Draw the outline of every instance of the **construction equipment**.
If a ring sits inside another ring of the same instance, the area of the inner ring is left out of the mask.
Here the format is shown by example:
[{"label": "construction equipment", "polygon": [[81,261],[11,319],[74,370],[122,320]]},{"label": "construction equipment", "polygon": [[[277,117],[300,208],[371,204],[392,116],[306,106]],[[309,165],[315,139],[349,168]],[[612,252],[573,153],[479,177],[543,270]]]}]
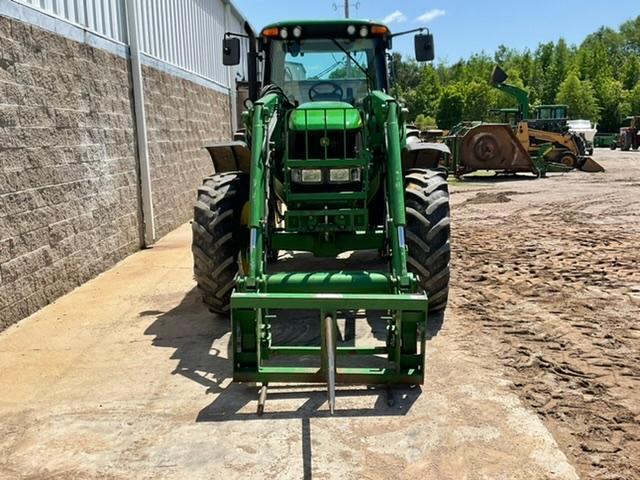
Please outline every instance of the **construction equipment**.
[{"label": "construction equipment", "polygon": [[[414,136],[408,139],[405,125],[406,109],[388,94],[387,53],[395,36],[381,23],[348,19],[344,20],[279,22],[266,26],[257,39],[247,23],[243,34],[227,33],[223,43],[225,65],[237,65],[241,58],[239,37],[246,37],[249,43],[248,64],[250,108],[244,114],[245,131],[232,142],[208,146],[216,173],[205,179],[198,192],[193,229],[194,271],[205,302],[213,312],[231,317],[233,380],[260,383],[259,411],[263,411],[269,382],[326,383],[332,413],[335,406],[335,384],[421,384],[424,379],[425,332],[428,314],[445,310],[449,279],[449,198],[446,172],[437,167],[441,157],[449,153],[445,145],[431,145]],[[354,250],[376,250],[383,253],[387,266],[379,271],[338,271],[272,272],[272,265],[281,250],[310,252],[319,257],[335,257],[342,252]],[[339,338],[337,320],[356,313],[377,314],[386,322],[386,342],[375,346],[346,346]],[[301,312],[313,312],[320,339],[316,344],[280,344],[272,322],[299,323]],[[433,60],[433,36],[420,28],[414,39],[417,61]],[[259,60],[264,79],[261,91],[257,75]],[[347,366],[347,360],[361,359],[358,366]]]},{"label": "construction equipment", "polygon": [[593,155],[595,144],[595,137],[597,133],[597,125],[592,123],[589,119],[576,119],[574,120],[568,120],[567,124],[571,133],[579,135],[584,140],[586,147],[586,151],[588,155]]},{"label": "construction equipment", "polygon": [[502,173],[511,174],[522,172],[530,172],[540,177],[545,177],[547,172],[561,172],[571,170],[566,165],[547,161],[545,157],[554,147],[550,144],[540,144],[534,147],[524,144],[510,124],[483,123],[485,122],[464,122],[454,127],[445,140],[451,151],[447,166],[457,177],[479,170],[491,170]]},{"label": "construction equipment", "polygon": [[640,116],[629,116],[624,120],[615,145],[612,145],[612,149],[619,148],[624,151],[628,151],[631,149],[637,150],[640,146]]},{"label": "construction equipment", "polygon": [[594,148],[609,148],[614,151],[617,147],[617,143],[619,138],[619,134],[613,133],[597,133],[594,138]]},{"label": "construction equipment", "polygon": [[559,164],[589,172],[605,171],[602,167],[586,155],[588,146],[583,137],[576,133],[571,132],[568,125],[568,107],[564,105],[543,105],[535,108],[535,115],[533,119],[529,117],[530,110],[528,93],[521,88],[505,83],[508,78],[506,72],[496,65],[491,76],[491,85],[516,99],[518,107],[516,134],[526,150],[535,155],[542,145],[550,143],[553,147],[545,152],[545,159],[548,163]]}]

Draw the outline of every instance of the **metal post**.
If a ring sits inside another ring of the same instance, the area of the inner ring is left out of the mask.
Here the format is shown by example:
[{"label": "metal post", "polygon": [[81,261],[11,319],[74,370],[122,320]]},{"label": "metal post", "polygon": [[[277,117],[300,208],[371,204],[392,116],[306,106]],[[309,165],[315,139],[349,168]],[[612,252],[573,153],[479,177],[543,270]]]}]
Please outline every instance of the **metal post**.
[{"label": "metal post", "polygon": [[[351,60],[347,55],[346,74],[347,78],[351,78],[352,76],[352,67]],[[350,11],[349,13],[350,5],[349,0],[345,0],[344,5],[344,10],[345,18],[350,18]]]},{"label": "metal post", "polygon": [[140,176],[140,188],[144,231],[143,242],[145,247],[152,246],[156,239],[156,235],[151,183],[146,122],[144,100],[144,87],[140,59],[140,50],[139,46],[137,0],[126,0],[127,32],[129,46],[133,88],[134,108],[136,120],[136,134]]},{"label": "metal post", "polygon": [[[229,95],[231,118],[231,138],[233,139],[234,133],[238,130],[237,107],[237,92],[235,86],[235,76],[236,68],[226,67],[227,81],[229,89]],[[230,19],[232,14],[231,9],[231,5],[229,0],[225,0],[225,5],[224,28],[225,32],[230,32]]]},{"label": "metal post", "polygon": [[323,368],[325,371],[328,393],[328,399],[330,414],[333,414],[335,409],[335,396],[336,374],[336,369],[335,358],[336,354],[335,329],[336,329],[334,315],[324,314],[323,317],[323,326],[324,348]]}]

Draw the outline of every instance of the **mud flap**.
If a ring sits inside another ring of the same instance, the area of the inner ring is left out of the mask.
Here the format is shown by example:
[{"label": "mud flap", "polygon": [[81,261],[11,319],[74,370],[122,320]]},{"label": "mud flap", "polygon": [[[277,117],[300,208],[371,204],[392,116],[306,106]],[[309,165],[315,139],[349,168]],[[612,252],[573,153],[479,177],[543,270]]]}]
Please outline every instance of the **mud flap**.
[{"label": "mud flap", "polygon": [[251,153],[250,149],[245,142],[241,141],[232,141],[234,142],[210,144],[204,146],[209,153],[213,162],[215,171],[217,173],[233,171],[241,171],[249,174],[251,161]]},{"label": "mud flap", "polygon": [[448,146],[442,143],[436,143],[422,142],[418,137],[409,137],[405,147],[402,152],[402,159],[403,171],[413,168],[424,168],[433,169],[439,166],[451,152]]}]

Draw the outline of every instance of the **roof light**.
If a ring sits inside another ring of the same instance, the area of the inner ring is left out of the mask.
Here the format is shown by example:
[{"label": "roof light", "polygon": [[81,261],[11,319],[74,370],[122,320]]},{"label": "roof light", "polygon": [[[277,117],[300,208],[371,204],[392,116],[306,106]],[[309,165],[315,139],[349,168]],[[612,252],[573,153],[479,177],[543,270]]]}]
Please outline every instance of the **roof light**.
[{"label": "roof light", "polygon": [[284,39],[283,40],[288,38],[288,30],[286,28],[282,28],[280,31],[280,38]]},{"label": "roof light", "polygon": [[363,25],[360,29],[359,33],[361,37],[365,37],[367,36],[369,32],[367,27]]},{"label": "roof light", "polygon": [[301,37],[302,33],[302,29],[300,26],[296,26],[295,28],[294,26],[293,33],[292,31],[294,37],[298,38]]},{"label": "roof light", "polygon": [[373,25],[371,28],[371,33],[374,35],[384,35],[388,33],[388,30],[386,26],[378,25]]},{"label": "roof light", "polygon": [[263,30],[262,35],[266,37],[277,37],[279,33],[279,28],[275,27],[271,27],[273,28],[268,28]]},{"label": "roof light", "polygon": [[350,35],[355,35],[356,31],[356,27],[353,25],[349,25],[347,28],[347,33]]}]

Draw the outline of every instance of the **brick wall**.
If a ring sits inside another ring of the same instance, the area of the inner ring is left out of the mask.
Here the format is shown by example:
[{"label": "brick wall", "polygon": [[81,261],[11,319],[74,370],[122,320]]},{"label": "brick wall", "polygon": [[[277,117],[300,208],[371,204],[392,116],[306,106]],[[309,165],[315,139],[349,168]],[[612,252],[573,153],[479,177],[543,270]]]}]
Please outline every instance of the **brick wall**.
[{"label": "brick wall", "polygon": [[[108,268],[141,247],[141,221],[133,107],[129,67],[126,59],[0,15],[0,330],[25,317]],[[211,172],[213,166],[201,146],[208,140],[229,138],[228,101],[226,96],[191,82],[145,67],[145,89],[152,168],[152,184],[158,234],[162,235],[189,219],[196,188],[203,174]]]}]

